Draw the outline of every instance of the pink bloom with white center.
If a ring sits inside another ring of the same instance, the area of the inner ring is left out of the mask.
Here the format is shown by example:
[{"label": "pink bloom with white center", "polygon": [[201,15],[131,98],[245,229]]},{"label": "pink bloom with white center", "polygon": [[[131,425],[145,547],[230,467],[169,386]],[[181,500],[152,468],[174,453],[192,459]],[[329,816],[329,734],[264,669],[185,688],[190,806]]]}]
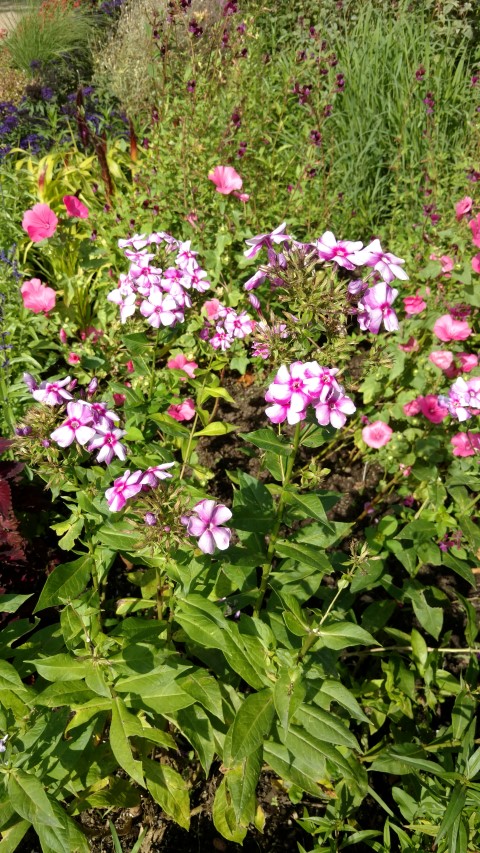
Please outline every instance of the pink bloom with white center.
[{"label": "pink bloom with white center", "polygon": [[195,404],[193,399],[189,398],[179,404],[172,404],[167,410],[167,414],[179,422],[191,420],[195,415]]},{"label": "pink bloom with white center", "polygon": [[124,254],[131,263],[137,264],[144,267],[149,265],[150,262],[155,256],[144,249],[138,250],[125,249]]},{"label": "pink bloom with white center", "polygon": [[472,414],[471,408],[472,404],[471,383],[474,380],[467,382],[460,376],[453,384],[449,390],[448,398],[443,398],[444,403],[452,417],[456,417],[461,422],[470,418]]},{"label": "pink bloom with white center", "polygon": [[137,471],[132,474],[127,469],[122,476],[114,480],[113,486],[105,491],[105,495],[111,512],[119,512],[125,505],[127,500],[139,493],[142,489],[141,479],[143,475],[143,471]]},{"label": "pink bloom with white center", "polygon": [[472,268],[475,273],[480,274],[480,253],[476,255],[471,259],[471,264]]},{"label": "pink bloom with white center", "polygon": [[402,406],[404,414],[408,417],[415,416],[420,413],[421,409],[420,405],[421,397],[418,397]]},{"label": "pink bloom with white center", "polygon": [[56,301],[56,292],[51,288],[42,284],[39,279],[34,278],[24,282],[20,289],[24,305],[28,309],[37,314],[42,312],[46,313],[50,311],[55,307]]},{"label": "pink bloom with white center", "polygon": [[251,247],[244,252],[245,257],[253,259],[263,247],[272,248],[274,244],[278,244],[292,239],[289,235],[285,233],[286,222],[284,222],[270,233],[257,235],[251,238],[246,239],[246,244]]},{"label": "pink bloom with white center", "polygon": [[364,331],[367,330],[375,334],[379,332],[382,321],[387,331],[395,331],[399,329],[399,324],[397,316],[395,312],[391,307],[395,299],[398,294],[398,290],[392,288],[385,282],[379,282],[368,289],[358,304],[358,313],[357,317],[360,328]]},{"label": "pink bloom with white center", "polygon": [[207,291],[210,287],[210,282],[207,277],[207,273],[205,271],[198,267],[193,272],[185,271],[179,282],[181,286],[188,289],[192,288],[198,292],[203,293]]},{"label": "pink bloom with white center", "polygon": [[68,355],[66,359],[68,364],[72,366],[79,364],[81,360],[81,357],[76,353],[72,351]]},{"label": "pink bloom with white center", "polygon": [[453,319],[450,314],[445,314],[436,320],[433,329],[434,334],[443,342],[449,342],[455,340],[465,340],[472,334],[472,330],[467,322]]},{"label": "pink bloom with white center", "polygon": [[88,207],[75,196],[69,195],[63,196],[63,202],[66,208],[67,214],[70,217],[74,218],[87,219],[89,215]]},{"label": "pink bloom with white center", "polygon": [[472,232],[472,236],[473,242],[475,246],[480,247],[480,212],[476,217],[469,222],[468,225]]},{"label": "pink bloom with white center", "polygon": [[411,336],[406,344],[399,344],[398,347],[401,350],[407,353],[413,352],[419,350],[419,345],[418,340]]},{"label": "pink bloom with white center", "polygon": [[116,422],[120,420],[119,416],[115,412],[108,410],[107,404],[100,402],[96,402],[87,404],[90,408],[92,415],[94,425],[105,421],[112,427],[114,427]]},{"label": "pink bloom with white center", "polygon": [[160,286],[162,279],[163,272],[161,268],[153,267],[146,265],[131,264],[129,272],[129,277],[135,289],[143,295],[149,296],[148,295],[152,286]]},{"label": "pink bloom with white center", "polygon": [[214,299],[208,300],[203,304],[203,308],[207,315],[208,319],[216,319],[220,314],[220,310],[222,307],[220,301],[215,298]]},{"label": "pink bloom with white center", "polygon": [[136,309],[136,298],[135,293],[128,289],[123,285],[110,292],[107,296],[107,300],[119,306],[121,323],[124,324],[128,318],[134,314]]},{"label": "pink bloom with white center", "polygon": [[88,447],[89,451],[99,450],[96,460],[99,462],[105,462],[108,466],[115,455],[123,462],[126,457],[126,447],[118,440],[126,434],[126,430],[112,428],[110,423],[105,418],[100,423],[95,426],[95,434]]},{"label": "pink bloom with white center", "polygon": [[233,167],[227,166],[216,166],[208,175],[208,179],[215,183],[216,191],[227,196],[235,190],[241,190],[243,185],[243,180]]},{"label": "pink bloom with white center", "polygon": [[170,462],[168,463],[164,463],[149,468],[144,472],[140,481],[142,486],[147,486],[151,488],[156,488],[160,481],[171,478],[172,476],[167,469],[172,467],[176,462]]},{"label": "pink bloom with white center", "polygon": [[448,416],[449,412],[448,408],[440,403],[437,395],[427,395],[420,398],[419,402],[420,408],[420,412],[431,422],[436,424],[440,423]]},{"label": "pink bloom with white center", "polygon": [[336,429],[342,428],[346,421],[346,416],[354,413],[356,408],[352,400],[343,392],[343,388],[340,386],[337,388],[333,388],[332,392],[324,402],[318,401],[313,401],[316,417],[319,424],[323,426],[330,425]]},{"label": "pink bloom with white center", "polygon": [[327,230],[314,244],[320,258],[327,261],[334,261],[340,266],[348,270],[354,270],[357,263],[357,255],[363,246],[362,242],[342,241],[337,241],[333,233]]},{"label": "pink bloom with white center", "polygon": [[460,457],[466,457],[473,456],[480,452],[480,433],[473,433],[468,431],[465,433],[458,433],[451,438],[451,443],[453,446],[453,455]]},{"label": "pink bloom with white center", "polygon": [[421,313],[427,307],[427,303],[423,300],[421,296],[416,295],[414,296],[408,296],[403,298],[405,310],[406,315],[415,315]]},{"label": "pink bloom with white center", "polygon": [[179,316],[183,321],[183,314],[178,303],[171,294],[165,294],[157,287],[152,287],[148,299],[142,302],[140,306],[140,312],[151,326],[158,329],[160,325],[167,326],[172,326],[179,321]]},{"label": "pink bloom with white center", "polygon": [[71,382],[71,377],[69,376],[64,379],[53,382],[42,381],[38,389],[33,390],[32,394],[35,400],[49,406],[62,405],[67,400],[72,400],[72,395],[64,388]]},{"label": "pink bloom with white center", "polygon": [[28,234],[32,242],[39,242],[50,237],[55,233],[58,222],[58,218],[48,204],[38,203],[24,213],[22,223],[22,227]]},{"label": "pink bloom with white center", "polygon": [[378,420],[362,428],[362,439],[370,448],[378,449],[388,444],[392,437],[393,431],[390,426],[381,420]]},{"label": "pink bloom with white center", "polygon": [[221,325],[217,325],[216,328],[215,333],[209,340],[210,345],[215,349],[220,349],[221,351],[225,351],[229,349],[233,344],[234,340],[226,331]]},{"label": "pink bloom with white center", "polygon": [[[172,358],[167,361],[167,367],[171,369],[181,370],[187,374],[191,378],[195,378],[195,369],[198,368],[198,364],[193,361],[189,362],[183,353],[179,353],[179,354]],[[183,381],[186,380],[182,377]]]},{"label": "pink bloom with white center", "polygon": [[92,423],[92,415],[89,407],[84,403],[80,401],[72,401],[67,404],[67,413],[68,417],[62,425],[51,433],[50,438],[57,443],[60,447],[65,448],[72,444],[75,440],[81,445],[85,445],[95,434],[95,429],[88,425]]},{"label": "pink bloom with white center", "polygon": [[332,395],[334,391],[343,391],[342,386],[340,386],[335,377],[338,372],[338,368],[326,368],[320,365],[316,362],[308,362],[304,364],[304,373],[305,377],[308,381],[307,390],[314,405],[320,402],[325,402]]},{"label": "pink bloom with white center", "polygon": [[315,396],[316,391],[321,387],[317,377],[312,381],[311,377],[305,377],[305,365],[300,362],[295,362],[288,367],[284,364],[280,367],[274,380],[269,386],[265,396],[266,401],[274,404],[266,409],[266,414],[273,423],[281,423],[286,419],[289,424],[296,424],[305,418],[307,406]]},{"label": "pink bloom with white center", "polygon": [[388,284],[395,279],[404,280],[408,280],[408,276],[402,266],[406,261],[390,253],[384,252],[378,239],[375,239],[359,253],[357,263],[369,265],[380,274],[384,281]]},{"label": "pink bloom with white center", "polygon": [[225,330],[230,337],[241,339],[252,333],[255,323],[244,310],[239,315],[233,310],[231,309],[225,318],[224,323]]},{"label": "pink bloom with white center", "polygon": [[473,204],[473,198],[466,196],[456,203],[455,206],[456,219],[459,221],[467,214],[471,211]]},{"label": "pink bloom with white center", "polygon": [[233,516],[231,512],[224,504],[218,504],[213,500],[206,499],[199,502],[192,508],[196,516],[181,516],[181,522],[186,526],[188,534],[198,538],[198,546],[203,553],[213,554],[216,546],[219,550],[225,550],[230,546],[231,530],[222,526],[226,522]]},{"label": "pink bloom with white center", "polygon": [[199,267],[196,260],[198,253],[195,251],[191,250],[191,242],[189,239],[188,241],[182,242],[178,245],[179,250],[175,260],[177,265],[183,270],[187,270],[192,273]]},{"label": "pink bloom with white center", "polygon": [[429,356],[429,361],[439,368],[444,371],[448,369],[452,365],[454,358],[454,354],[450,351],[433,351]]}]

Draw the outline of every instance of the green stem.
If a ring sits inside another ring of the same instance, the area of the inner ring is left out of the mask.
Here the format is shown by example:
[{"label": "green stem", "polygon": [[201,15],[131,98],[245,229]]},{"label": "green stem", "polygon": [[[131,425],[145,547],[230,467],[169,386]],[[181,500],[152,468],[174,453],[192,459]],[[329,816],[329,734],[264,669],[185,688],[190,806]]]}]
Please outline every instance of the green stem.
[{"label": "green stem", "polygon": [[157,583],[156,596],[156,603],[157,617],[158,621],[163,621],[163,593],[164,579],[162,574],[158,567],[156,567],[156,579]]},{"label": "green stem", "polygon": [[196,412],[192,425],[190,432],[184,460],[180,473],[180,479],[183,479],[184,474],[190,458],[191,447],[193,440],[194,433],[195,433],[198,421],[198,412]]},{"label": "green stem", "polygon": [[269,576],[271,571],[277,539],[283,518],[283,513],[286,499],[287,491],[291,478],[298,448],[300,443],[301,431],[301,423],[298,423],[295,428],[292,449],[292,453],[288,460],[284,478],[277,508],[276,518],[272,530],[268,547],[266,560],[262,566],[262,577],[258,596],[254,608],[254,615],[258,617],[267,588]]},{"label": "green stem", "polygon": [[302,647],[297,658],[297,663],[299,663],[305,656],[310,648],[318,639],[318,630],[323,624],[327,617],[330,613],[342,591],[343,591],[349,583],[341,579],[339,583],[337,591],[322,617],[316,629],[312,629],[303,642]]}]

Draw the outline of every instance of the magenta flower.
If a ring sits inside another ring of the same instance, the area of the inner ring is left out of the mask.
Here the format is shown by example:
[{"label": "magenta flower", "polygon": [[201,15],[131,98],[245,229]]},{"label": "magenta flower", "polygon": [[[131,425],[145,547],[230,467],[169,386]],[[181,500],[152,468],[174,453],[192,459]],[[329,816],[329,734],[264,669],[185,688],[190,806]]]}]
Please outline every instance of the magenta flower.
[{"label": "magenta flower", "polygon": [[427,307],[427,303],[423,300],[421,296],[416,295],[414,296],[408,296],[403,298],[405,310],[406,315],[415,315],[420,313]]},{"label": "magenta flower", "polygon": [[203,310],[204,308],[208,319],[216,319],[220,314],[220,310],[222,306],[219,300],[215,298],[205,301],[203,305]]},{"label": "magenta flower", "polygon": [[471,335],[472,331],[470,327],[466,321],[461,321],[453,319],[450,314],[446,314],[437,319],[434,325],[433,330],[434,334],[443,342],[447,342],[455,340],[465,340]]},{"label": "magenta flower", "polygon": [[417,339],[411,336],[406,344],[398,344],[399,349],[407,353],[413,352],[419,350],[419,345]]},{"label": "magenta flower", "polygon": [[44,404],[52,406],[61,405],[67,400],[72,400],[72,395],[64,388],[71,382],[71,377],[69,376],[64,379],[53,382],[43,381],[38,388],[33,390],[32,394],[35,400]]},{"label": "magenta flower", "polygon": [[459,221],[464,216],[470,212],[472,208],[473,204],[473,198],[466,196],[456,203],[455,206],[456,219]]},{"label": "magenta flower", "polygon": [[147,486],[151,488],[156,488],[160,481],[171,478],[173,476],[165,469],[171,468],[176,462],[170,462],[168,463],[163,463],[159,465],[150,467],[144,472],[140,481],[142,486]]},{"label": "magenta flower", "polygon": [[282,423],[285,419],[290,424],[295,424],[305,419],[307,406],[320,390],[321,386],[318,377],[305,377],[305,365],[300,362],[294,362],[289,368],[285,364],[280,367],[274,380],[270,385],[265,395],[265,400],[274,404],[266,409],[266,414],[273,423]]},{"label": "magenta flower", "polygon": [[399,329],[399,324],[397,316],[395,312],[391,307],[395,299],[398,294],[398,290],[392,288],[385,282],[379,282],[367,290],[358,304],[358,320],[360,328],[364,331],[367,330],[375,334],[379,332],[382,321],[387,331],[395,331]]},{"label": "magenta flower", "polygon": [[81,445],[85,445],[95,434],[95,429],[87,425],[92,423],[93,418],[90,408],[81,401],[72,401],[67,404],[67,411],[68,417],[61,426],[51,433],[50,438],[63,448],[70,446],[75,440]]},{"label": "magenta flower", "polygon": [[228,335],[232,338],[242,339],[252,333],[255,323],[245,311],[243,311],[239,314],[230,308],[224,320],[224,328]]},{"label": "magenta flower", "polygon": [[480,247],[480,212],[476,217],[469,222],[468,225],[472,232],[472,236],[473,242],[475,246]]},{"label": "magenta flower", "polygon": [[141,491],[142,489],[141,479],[143,475],[143,471],[137,471],[132,474],[127,469],[120,478],[115,479],[112,487],[106,490],[105,495],[111,512],[119,512],[125,505],[127,500]]},{"label": "magenta flower", "polygon": [[47,313],[55,307],[56,301],[56,292],[51,288],[42,284],[39,279],[33,278],[22,285],[20,289],[24,305],[28,309],[37,314],[43,312]]},{"label": "magenta flower", "polygon": [[22,227],[28,234],[32,242],[38,242],[50,237],[55,233],[59,219],[51,209],[48,204],[38,203],[31,208],[25,211],[22,222]]},{"label": "magenta flower", "polygon": [[467,457],[476,455],[480,450],[480,433],[467,432],[465,433],[458,433],[451,438],[451,443],[453,446],[453,455],[460,457]]},{"label": "magenta flower", "polygon": [[236,190],[241,190],[243,184],[243,180],[233,167],[227,166],[218,166],[208,174],[208,179],[212,181],[215,184],[217,192],[226,195],[228,195]]},{"label": "magenta flower", "polygon": [[66,208],[68,216],[74,218],[87,219],[89,215],[88,207],[79,200],[76,196],[68,195],[63,197],[63,202]]},{"label": "magenta flower", "polygon": [[181,522],[186,526],[188,535],[198,537],[198,546],[203,553],[213,554],[216,546],[219,550],[225,550],[230,546],[231,530],[221,526],[233,516],[231,512],[224,504],[218,504],[213,500],[204,499],[192,507],[197,516],[181,516]]},{"label": "magenta flower", "polygon": [[365,264],[372,267],[380,274],[384,281],[388,284],[395,279],[404,280],[408,280],[408,276],[401,266],[406,262],[391,253],[383,252],[379,239],[374,239],[371,243],[358,253],[357,263]]},{"label": "magenta flower", "polygon": [[88,451],[99,450],[96,459],[99,462],[105,462],[108,466],[115,455],[123,462],[126,457],[126,448],[119,440],[122,436],[126,434],[125,430],[112,428],[110,423],[107,419],[103,419],[100,423],[95,426],[95,434],[88,447]]},{"label": "magenta flower", "polygon": [[342,428],[347,420],[346,416],[354,413],[356,408],[351,398],[344,394],[342,386],[338,386],[337,388],[333,388],[332,392],[325,401],[313,402],[318,423],[323,426],[330,425],[336,429]]},{"label": "magenta flower", "polygon": [[340,266],[348,270],[354,270],[358,262],[358,254],[363,245],[362,242],[342,241],[337,241],[333,233],[327,230],[314,244],[320,258],[329,261],[334,261]]},{"label": "magenta flower", "polygon": [[263,247],[269,248],[273,248],[273,245],[281,243],[291,239],[291,237],[285,233],[286,222],[284,222],[270,233],[257,235],[245,241],[247,245],[251,247],[244,252],[245,257],[253,259]]},{"label": "magenta flower", "polygon": [[[179,353],[179,354],[172,358],[167,361],[167,367],[171,369],[181,370],[187,374],[191,378],[195,378],[195,369],[198,368],[198,364],[193,361],[189,362],[183,353]],[[184,376],[181,380],[185,381]]]},{"label": "magenta flower", "polygon": [[437,395],[427,395],[419,398],[420,412],[431,422],[436,424],[440,423],[448,416],[449,412],[448,408],[440,403]]},{"label": "magenta flower", "polygon": [[476,255],[471,259],[471,264],[472,268],[475,273],[480,274],[480,253]]},{"label": "magenta flower", "polygon": [[362,430],[362,439],[368,446],[375,449],[379,449],[389,443],[393,434],[393,431],[389,425],[382,421],[378,420],[366,426]]},{"label": "magenta flower", "polygon": [[172,404],[167,410],[167,414],[179,422],[191,420],[195,414],[195,404],[191,397],[179,404]]},{"label": "magenta flower", "polygon": [[415,416],[420,413],[421,409],[420,406],[420,402],[422,398],[419,396],[413,400],[408,402],[403,405],[403,410],[404,414],[408,417]]}]

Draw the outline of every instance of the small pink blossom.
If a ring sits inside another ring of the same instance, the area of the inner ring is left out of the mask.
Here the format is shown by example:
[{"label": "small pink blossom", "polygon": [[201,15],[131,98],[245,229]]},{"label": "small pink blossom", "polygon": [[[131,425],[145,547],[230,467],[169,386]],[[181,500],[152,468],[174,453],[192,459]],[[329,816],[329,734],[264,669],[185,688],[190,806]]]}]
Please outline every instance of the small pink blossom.
[{"label": "small pink blossom", "polygon": [[399,344],[398,347],[401,350],[407,353],[414,352],[419,349],[419,344],[416,338],[411,336],[405,345]]},{"label": "small pink blossom", "polygon": [[468,373],[473,369],[478,366],[478,358],[475,354],[467,353],[457,353],[456,357],[460,363],[462,372]]},{"label": "small pink blossom", "polygon": [[55,232],[59,220],[48,204],[38,203],[31,208],[25,211],[22,222],[22,227],[28,234],[32,242],[39,242],[52,236]]},{"label": "small pink blossom", "polygon": [[465,432],[467,433],[456,433],[451,439],[451,443],[453,446],[453,455],[460,457],[467,457],[476,455],[476,453],[480,452],[480,433]]},{"label": "small pink blossom", "polygon": [[391,307],[395,299],[398,294],[398,290],[391,288],[389,284],[384,281],[380,281],[368,289],[358,303],[358,313],[357,317],[360,328],[364,331],[368,330],[374,334],[378,334],[382,321],[387,331],[396,331],[399,327],[398,319],[394,309]]},{"label": "small pink blossom", "polygon": [[59,337],[60,341],[62,344],[66,344],[68,339],[67,336],[67,334],[64,328],[61,328],[59,333]]},{"label": "small pink blossom", "polygon": [[226,195],[230,194],[235,190],[242,190],[243,180],[233,167],[227,166],[218,166],[208,174],[208,179],[212,181],[215,184],[217,192]]},{"label": "small pink blossom", "polygon": [[89,452],[95,450],[99,450],[96,459],[99,462],[104,462],[108,465],[112,460],[115,454],[122,462],[126,459],[126,448],[119,440],[122,436],[126,434],[125,430],[112,428],[110,421],[105,417],[95,428],[95,434],[88,447]]},{"label": "small pink blossom", "polygon": [[439,368],[444,371],[448,369],[452,365],[454,357],[453,353],[449,351],[433,351],[428,357],[430,362]]},{"label": "small pink blossom", "polygon": [[263,247],[269,249],[273,248],[273,245],[282,243],[291,239],[289,235],[285,233],[286,225],[286,221],[269,233],[256,235],[245,240],[246,244],[250,247],[244,252],[245,257],[252,258],[256,256]]},{"label": "small pink blossom", "polygon": [[67,413],[68,417],[61,426],[51,433],[50,438],[57,443],[60,447],[65,448],[72,444],[75,439],[80,445],[84,445],[94,437],[95,429],[88,425],[92,423],[92,414],[89,407],[84,403],[80,401],[72,401],[67,404]]},{"label": "small pink blossom", "polygon": [[89,215],[88,207],[79,200],[76,196],[68,195],[63,197],[63,202],[66,208],[68,216],[74,218],[87,219]]},{"label": "small pink blossom", "polygon": [[373,448],[378,449],[389,443],[393,434],[393,431],[389,425],[382,421],[378,420],[366,426],[362,430],[362,439],[368,446]]},{"label": "small pink blossom", "polygon": [[198,538],[198,546],[203,553],[213,554],[216,546],[219,550],[225,550],[229,547],[231,535],[231,529],[221,526],[233,516],[231,512],[224,504],[218,504],[213,500],[206,499],[199,502],[192,508],[196,516],[181,516],[181,522],[186,526],[188,534]]},{"label": "small pink blossom", "polygon": [[222,308],[221,304],[219,300],[215,298],[204,302],[203,307],[209,319],[216,319],[219,315],[221,307]]},{"label": "small pink blossom", "polygon": [[81,359],[79,355],[71,351],[68,355],[66,361],[67,359],[68,364],[72,365],[72,366],[76,365],[80,363]]},{"label": "small pink blossom", "polygon": [[139,493],[142,489],[141,479],[143,475],[143,471],[137,471],[132,474],[127,469],[122,476],[114,480],[113,486],[105,491],[105,495],[111,512],[119,512],[125,505],[127,500]]},{"label": "small pink blossom", "polygon": [[421,296],[417,295],[413,296],[408,296],[403,298],[406,315],[415,315],[420,313],[427,307],[427,303],[423,300]]},{"label": "small pink blossom", "polygon": [[195,404],[193,399],[189,398],[179,404],[172,404],[167,410],[167,414],[179,422],[191,420],[195,414]]},{"label": "small pink blossom", "polygon": [[466,196],[456,203],[455,206],[456,219],[459,221],[467,214],[471,211],[473,204],[473,198]]},{"label": "small pink blossom", "polygon": [[453,319],[450,314],[445,314],[436,320],[433,329],[434,334],[441,340],[445,342],[456,340],[465,340],[471,335],[472,331],[470,327],[466,321],[461,321]]},{"label": "small pink blossom", "polygon": [[134,365],[132,360],[128,360],[126,364],[126,368],[127,372],[131,374],[132,373],[134,372]]},{"label": "small pink blossom", "polygon": [[176,462],[169,462],[154,466],[149,468],[144,472],[140,481],[142,485],[151,488],[156,488],[160,481],[171,478],[172,476],[167,469],[171,468]]},{"label": "small pink blossom", "polygon": [[191,378],[195,378],[195,369],[198,368],[198,364],[193,361],[188,361],[183,353],[179,353],[178,355],[172,358],[167,361],[167,367],[171,369],[181,370],[187,374]]},{"label": "small pink blossom", "polygon": [[449,415],[449,410],[439,402],[437,395],[427,395],[419,399],[420,411],[429,421],[436,424],[440,423]]},{"label": "small pink blossom", "polygon": [[358,253],[357,259],[357,263],[372,266],[380,275],[387,284],[391,283],[395,278],[401,280],[408,280],[408,276],[403,268],[404,260],[390,253],[383,251],[379,240],[377,237],[367,246]]},{"label": "small pink blossom", "polygon": [[403,477],[407,477],[411,474],[412,466],[407,466],[403,463],[399,463],[399,468],[402,473]]},{"label": "small pink blossom", "polygon": [[320,259],[328,261],[334,261],[340,266],[350,271],[354,270],[356,265],[363,262],[358,260],[360,251],[363,245],[360,241],[337,241],[333,233],[327,230],[314,244],[318,252]]},{"label": "small pink blossom", "polygon": [[476,255],[471,259],[471,264],[472,268],[475,273],[480,274],[480,253]]},{"label": "small pink blossom", "polygon": [[20,289],[24,305],[28,309],[32,311],[36,314],[44,312],[47,313],[55,307],[56,301],[56,295],[55,290],[47,286],[43,285],[39,279],[33,278],[22,285]]},{"label": "small pink blossom", "polygon": [[49,406],[62,405],[67,400],[72,400],[72,395],[66,390],[65,386],[68,386],[71,380],[70,376],[63,379],[52,382],[42,381],[38,388],[30,389],[35,400]]},{"label": "small pink blossom", "polygon": [[402,406],[404,414],[408,417],[415,416],[420,413],[421,410],[420,405],[421,397],[418,397]]},{"label": "small pink blossom", "polygon": [[126,395],[122,393],[113,393],[113,396],[114,402],[116,406],[123,406],[126,400]]},{"label": "small pink blossom", "polygon": [[453,270],[454,266],[454,260],[450,256],[446,255],[442,255],[439,259],[441,263],[442,271],[445,274],[449,274]]},{"label": "small pink blossom", "polygon": [[472,236],[473,242],[475,246],[480,247],[480,213],[468,223],[468,225],[472,232]]}]

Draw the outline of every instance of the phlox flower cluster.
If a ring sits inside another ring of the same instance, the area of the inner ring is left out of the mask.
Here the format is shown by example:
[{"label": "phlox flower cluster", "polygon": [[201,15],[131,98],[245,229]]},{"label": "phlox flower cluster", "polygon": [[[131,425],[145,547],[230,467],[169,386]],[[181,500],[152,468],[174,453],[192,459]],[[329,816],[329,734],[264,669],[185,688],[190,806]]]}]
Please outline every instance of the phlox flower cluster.
[{"label": "phlox flower cluster", "polygon": [[[149,325],[157,329],[161,326],[171,327],[185,320],[185,310],[191,307],[190,291],[195,290],[202,293],[208,290],[210,286],[206,273],[197,263],[197,252],[192,250],[190,241],[181,242],[165,232],[155,232],[149,235],[135,235],[131,238],[119,240],[119,244],[130,263],[129,272],[121,275],[118,287],[106,295],[109,301],[119,306],[121,323],[135,314],[137,307]],[[155,260],[161,247],[165,260],[160,268]]]},{"label": "phlox flower cluster", "polygon": [[[384,252],[378,239],[374,240],[365,247],[361,241],[338,240],[330,230],[308,243],[301,243],[286,232],[286,223],[283,223],[270,233],[257,235],[246,240],[248,248],[244,253],[247,258],[254,258],[263,248],[267,251],[268,263],[257,271],[245,282],[244,287],[247,291],[257,288],[267,279],[273,287],[284,284],[280,272],[287,267],[286,252],[296,249],[302,252],[311,259],[317,257],[319,264],[332,263],[351,273],[360,267],[370,268],[364,280],[357,280],[351,283],[348,290],[351,297],[361,297],[358,306],[358,318],[361,329],[377,334],[382,323],[387,331],[395,331],[399,328],[398,320],[392,305],[399,292],[390,286],[393,279],[408,280],[408,276],[403,268],[404,260],[388,252]],[[373,286],[368,286],[371,277]]]},{"label": "phlox flower cluster", "polygon": [[463,377],[458,377],[449,390],[448,396],[440,398],[451,416],[456,418],[461,422],[468,420],[471,416],[480,414],[480,377],[474,377],[466,381]]},{"label": "phlox flower cluster", "polygon": [[255,322],[246,311],[236,312],[233,308],[222,305],[217,299],[208,301],[204,305],[208,318],[200,334],[200,338],[209,342],[214,349],[225,351],[231,347],[236,340],[242,340],[252,333],[255,326]]},{"label": "phlox flower cluster", "polygon": [[273,423],[283,423],[286,419],[289,424],[296,424],[305,419],[309,405],[313,406],[318,423],[324,426],[331,425],[338,430],[345,424],[347,415],[353,414],[356,408],[352,400],[345,394],[344,389],[337,381],[335,377],[339,370],[335,368],[324,368],[315,361],[303,363],[298,361],[288,366],[282,364],[274,380],[270,385],[265,396],[266,401],[272,404],[266,410],[266,414]]},{"label": "phlox flower cluster", "polygon": [[[148,492],[156,488],[162,480],[168,479],[172,476],[167,469],[173,466],[175,462],[170,462],[154,466],[149,468],[145,471],[138,470],[132,473],[127,469],[122,476],[114,480],[112,487],[106,490],[105,494],[110,512],[118,512],[122,510],[128,500],[136,495],[140,492]],[[146,520],[147,524],[151,523]]]}]

